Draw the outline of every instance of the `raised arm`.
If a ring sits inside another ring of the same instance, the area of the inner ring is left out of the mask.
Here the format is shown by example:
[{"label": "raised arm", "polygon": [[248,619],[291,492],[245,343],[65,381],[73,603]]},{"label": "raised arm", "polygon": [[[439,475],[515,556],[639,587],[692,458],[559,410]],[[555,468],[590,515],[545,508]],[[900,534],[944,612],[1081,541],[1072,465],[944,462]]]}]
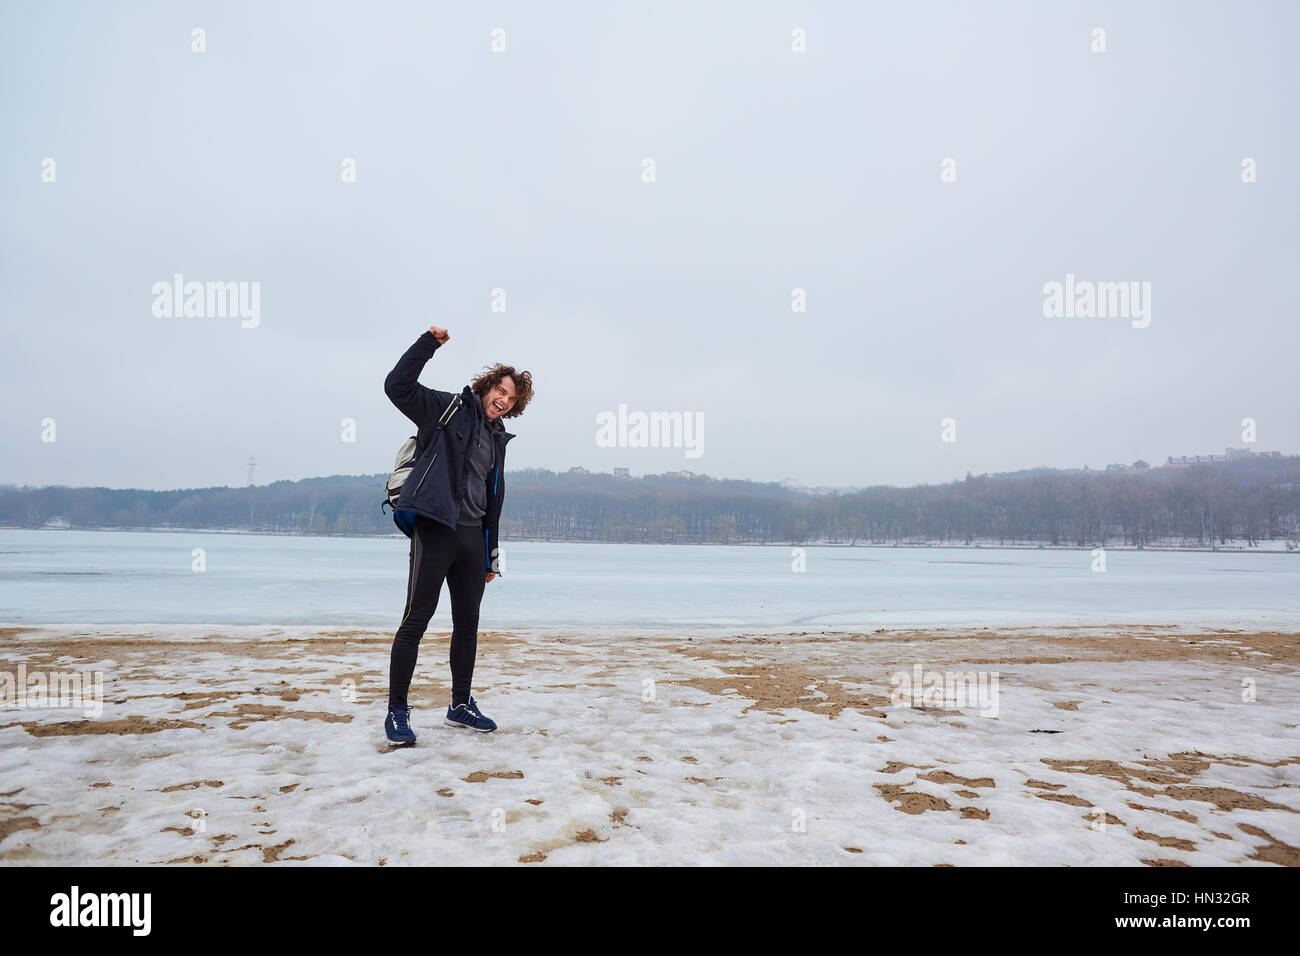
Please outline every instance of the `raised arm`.
[{"label": "raised arm", "polygon": [[446,393],[442,393],[419,384],[418,378],[424,366],[438,348],[449,340],[449,333],[444,329],[433,327],[427,332],[423,333],[401,357],[387,376],[384,383],[385,393],[397,408],[418,426],[431,424],[437,420],[447,401]]}]

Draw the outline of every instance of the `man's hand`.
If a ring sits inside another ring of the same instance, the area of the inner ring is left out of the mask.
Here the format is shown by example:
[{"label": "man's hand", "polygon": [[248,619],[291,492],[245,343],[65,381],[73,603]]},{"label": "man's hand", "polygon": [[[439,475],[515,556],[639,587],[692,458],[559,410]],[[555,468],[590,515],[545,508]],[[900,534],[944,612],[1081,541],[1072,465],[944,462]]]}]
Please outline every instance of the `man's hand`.
[{"label": "man's hand", "polygon": [[489,571],[485,573],[485,583],[489,583],[495,578],[495,573]]},{"label": "man's hand", "polygon": [[449,338],[449,332],[445,329],[434,326],[430,328],[429,331],[435,338],[440,345],[445,344]]}]

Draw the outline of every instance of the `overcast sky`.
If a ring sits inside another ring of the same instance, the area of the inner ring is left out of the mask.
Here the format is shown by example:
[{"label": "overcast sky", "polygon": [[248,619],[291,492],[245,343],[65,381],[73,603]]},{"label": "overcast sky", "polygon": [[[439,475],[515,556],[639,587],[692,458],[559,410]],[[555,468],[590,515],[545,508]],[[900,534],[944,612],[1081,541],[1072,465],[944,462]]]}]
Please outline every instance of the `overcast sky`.
[{"label": "overcast sky", "polygon": [[[1296,3],[966,3],[69,3],[8,0],[0,8],[0,483],[166,488],[245,484],[251,456],[257,481],[385,472],[411,427],[384,396],[383,379],[402,352],[433,323],[453,334],[420,381],[456,391],[483,365],[501,360],[533,371],[538,395],[526,415],[510,422],[509,468],[675,470],[818,485],[912,484],[1040,465],[1069,467],[1222,452],[1241,443],[1241,419],[1257,421],[1257,449],[1300,453],[1300,313],[1296,310],[1300,157]],[[703,416],[701,456],[678,449],[598,448],[596,417],[620,406]],[[258,325],[246,329],[238,317],[157,317],[153,287],[180,272],[187,281],[259,283]],[[1125,317],[1044,316],[1044,285],[1077,281],[1151,283],[1147,327]],[[956,442],[941,441],[942,419],[955,419]],[[793,311],[793,289],[806,290],[806,312]],[[356,421],[356,442],[343,441],[342,420]],[[492,311],[493,289],[505,290],[505,312]]]}]

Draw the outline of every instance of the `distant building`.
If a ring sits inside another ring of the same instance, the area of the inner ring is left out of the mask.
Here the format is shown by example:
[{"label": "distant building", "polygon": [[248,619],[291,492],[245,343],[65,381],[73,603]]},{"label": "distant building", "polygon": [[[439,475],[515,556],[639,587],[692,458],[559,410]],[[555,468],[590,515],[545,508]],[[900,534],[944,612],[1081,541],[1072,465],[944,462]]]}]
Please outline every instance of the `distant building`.
[{"label": "distant building", "polygon": [[1249,460],[1272,459],[1285,457],[1282,452],[1276,451],[1263,452],[1253,451],[1246,449],[1230,449],[1226,449],[1227,455],[1227,460]]},{"label": "distant building", "polygon": [[584,475],[589,473],[585,468],[579,465],[575,465],[568,470],[568,474],[582,474]]},{"label": "distant building", "polygon": [[1136,470],[1145,469],[1149,469],[1151,466],[1145,461],[1139,459],[1132,464],[1131,468]]},{"label": "distant building", "polygon": [[1106,467],[1106,472],[1122,472],[1128,470],[1128,466],[1117,463],[1115,464],[1108,464]]},{"label": "distant building", "polygon": [[1283,458],[1283,454],[1277,451],[1263,452],[1254,451],[1248,448],[1237,448],[1227,447],[1223,455],[1168,456],[1166,466],[1184,466],[1199,463],[1219,463],[1231,461],[1238,461]]},{"label": "distant building", "polygon": [[624,467],[616,467],[613,471],[614,476],[617,477],[630,478],[630,473],[628,468]]}]

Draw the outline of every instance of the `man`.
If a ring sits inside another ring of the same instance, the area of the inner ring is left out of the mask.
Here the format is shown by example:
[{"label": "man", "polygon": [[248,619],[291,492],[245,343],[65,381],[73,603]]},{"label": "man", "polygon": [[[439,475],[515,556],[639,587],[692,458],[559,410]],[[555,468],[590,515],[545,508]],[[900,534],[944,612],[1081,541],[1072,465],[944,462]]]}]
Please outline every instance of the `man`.
[{"label": "man", "polygon": [[[458,395],[421,386],[417,379],[427,360],[450,339],[447,330],[433,326],[408,349],[385,379],[385,392],[397,408],[418,426],[415,465],[404,483],[394,509],[414,517],[406,607],[391,650],[389,699],[385,730],[390,745],[414,744],[416,738],[410,727],[407,695],[421,639],[436,608],[444,579],[451,597],[453,629],[450,650],[452,697],[446,716],[446,724],[491,733],[497,725],[482,714],[470,691],[476,652],[479,608],[485,587],[498,574],[498,526],[504,492],[505,445],[515,436],[505,431],[501,419],[521,416],[533,395],[531,373],[500,364],[488,368]],[[438,420],[457,401],[461,403],[439,431]]]}]

